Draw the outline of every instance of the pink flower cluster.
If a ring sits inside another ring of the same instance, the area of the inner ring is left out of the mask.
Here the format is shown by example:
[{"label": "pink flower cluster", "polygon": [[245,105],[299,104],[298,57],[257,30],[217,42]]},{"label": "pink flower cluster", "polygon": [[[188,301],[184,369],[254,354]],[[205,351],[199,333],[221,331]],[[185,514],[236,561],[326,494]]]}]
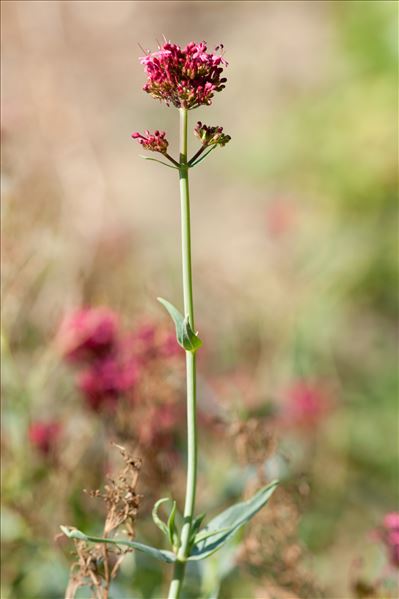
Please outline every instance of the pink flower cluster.
[{"label": "pink flower cluster", "polygon": [[42,421],[36,421],[29,426],[28,433],[28,437],[30,442],[39,452],[45,456],[49,455],[55,447],[59,439],[62,428],[60,423],[55,421],[44,422]]},{"label": "pink flower cluster", "polygon": [[204,125],[199,120],[194,130],[195,135],[199,138],[204,146],[220,145],[222,147],[226,145],[232,138],[228,135],[223,134],[223,127],[213,126],[215,127]]},{"label": "pink flower cluster", "polygon": [[202,105],[210,105],[215,92],[221,92],[225,86],[226,78],[222,77],[223,68],[228,65],[220,55],[207,52],[207,47],[204,42],[198,43],[191,42],[184,48],[166,41],[156,52],[149,52],[139,60],[144,66],[147,77],[147,81],[143,89],[153,97],[165,102],[168,106],[172,104],[178,108],[194,109]]},{"label": "pink flower cluster", "polygon": [[105,307],[78,309],[63,320],[58,335],[58,344],[65,359],[80,367],[77,374],[77,386],[82,393],[88,406],[95,411],[115,409],[120,398],[127,395],[131,396],[135,387],[139,380],[143,368],[154,355],[165,356],[174,354],[178,349],[177,340],[168,338],[157,338],[155,326],[145,325],[132,332],[122,333],[118,319],[115,313]]},{"label": "pink flower cluster", "polygon": [[381,538],[385,545],[388,553],[390,562],[395,568],[399,568],[399,512],[392,512],[385,515],[383,522],[383,527],[381,533]]},{"label": "pink flower cluster", "polygon": [[96,411],[102,408],[108,408],[113,409],[121,396],[132,388],[137,379],[137,367],[135,363],[126,361],[123,354],[111,356],[94,362],[89,366],[78,374],[77,381],[78,387],[85,397],[89,407]]},{"label": "pink flower cluster", "polygon": [[166,132],[157,130],[152,134],[147,130],[145,130],[145,135],[143,135],[138,132],[134,132],[131,136],[133,139],[137,139],[144,149],[151,151],[158,152],[165,154],[167,150],[169,144],[166,138]]},{"label": "pink flower cluster", "polygon": [[118,335],[119,321],[115,313],[104,307],[93,309],[81,309],[77,310],[65,317],[61,323],[57,338],[57,343],[61,353],[66,360],[72,363],[78,363],[94,361],[108,355],[114,351],[118,343]]}]

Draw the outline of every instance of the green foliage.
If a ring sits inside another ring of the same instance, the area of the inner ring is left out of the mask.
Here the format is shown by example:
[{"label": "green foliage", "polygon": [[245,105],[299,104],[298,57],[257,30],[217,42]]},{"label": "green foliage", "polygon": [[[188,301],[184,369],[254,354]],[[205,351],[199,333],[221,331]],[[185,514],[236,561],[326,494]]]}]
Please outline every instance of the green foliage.
[{"label": "green foliage", "polygon": [[[156,502],[152,511],[152,516],[154,522],[167,537],[170,543],[174,550],[177,550],[179,546],[179,537],[175,522],[176,516],[176,501],[173,501],[170,498],[161,498]],[[172,506],[168,519],[167,523],[161,520],[161,519],[158,515],[158,508],[163,504],[170,501],[172,501]]]},{"label": "green foliage", "polygon": [[259,490],[252,498],[246,501],[238,503],[228,508],[210,521],[206,527],[196,535],[194,544],[192,548],[189,560],[201,560],[208,557],[223,547],[228,540],[258,512],[261,508],[265,506],[278,484],[276,481]]},{"label": "green foliage", "polygon": [[69,538],[98,543],[104,543],[125,546],[132,548],[147,554],[160,561],[168,563],[172,563],[176,561],[175,554],[169,551],[161,550],[145,544],[135,541],[130,541],[122,539],[115,539],[96,537],[88,535],[78,530],[69,528],[61,525],[62,532]]},{"label": "green foliage", "polygon": [[202,345],[202,342],[196,333],[191,328],[188,316],[184,317],[179,311],[178,309],[165,299],[159,297],[158,300],[166,309],[171,317],[176,327],[176,337],[180,346],[187,351],[194,352]]},{"label": "green foliage", "polygon": [[161,519],[158,515],[158,509],[162,504],[167,502],[170,501],[170,498],[160,498],[154,505],[152,512],[152,517],[154,522],[162,532],[166,535],[168,535],[168,527]]}]

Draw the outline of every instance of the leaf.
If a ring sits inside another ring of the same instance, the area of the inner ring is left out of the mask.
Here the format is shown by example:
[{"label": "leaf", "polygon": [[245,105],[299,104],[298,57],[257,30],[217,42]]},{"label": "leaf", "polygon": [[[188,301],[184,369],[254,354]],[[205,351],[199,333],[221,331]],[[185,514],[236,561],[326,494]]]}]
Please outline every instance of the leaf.
[{"label": "leaf", "polygon": [[194,541],[196,536],[204,519],[206,515],[205,513],[201,513],[196,517],[193,520],[191,528],[191,536],[193,543]]},{"label": "leaf", "polygon": [[174,322],[176,329],[176,337],[179,344],[182,347],[187,351],[194,352],[202,345],[202,342],[196,333],[192,330],[188,316],[184,317],[183,316],[178,309],[165,299],[158,297],[158,301],[165,307]]},{"label": "leaf", "polygon": [[179,541],[179,536],[178,536],[175,524],[176,506],[176,501],[173,501],[172,509],[167,522],[167,528],[169,540],[173,548],[178,548],[180,544]]},{"label": "leaf", "polygon": [[162,498],[157,501],[154,506],[152,512],[152,517],[154,522],[167,537],[168,535],[168,528],[167,526],[161,519],[158,515],[158,510],[159,506],[166,502],[170,501],[170,498],[165,497],[167,498]]},{"label": "leaf", "polygon": [[[201,535],[202,539],[195,542],[190,555],[189,560],[201,560],[212,554],[219,549],[244,525],[266,504],[277,486],[279,482],[275,481],[259,490],[252,498],[246,501],[238,503],[230,507],[211,520],[206,527],[199,532],[197,536]],[[203,535],[207,534],[207,538]]]},{"label": "leaf", "polygon": [[145,544],[135,541],[101,538],[87,535],[76,529],[71,529],[62,525],[61,528],[62,532],[69,538],[98,543],[104,543],[127,546],[150,555],[156,559],[168,563],[173,563],[177,560],[175,554],[169,551],[161,550]]},{"label": "leaf", "polygon": [[189,317],[187,315],[183,322],[183,337],[182,346],[188,351],[195,352],[202,345],[202,341],[198,336],[192,329],[189,321]]},{"label": "leaf", "polygon": [[225,528],[213,530],[208,530],[204,529],[198,533],[197,534],[194,539],[195,543],[199,543],[199,542],[209,538],[225,532],[230,531],[230,527],[225,527]]},{"label": "leaf", "polygon": [[177,166],[173,166],[166,163],[157,159],[141,155],[140,156],[141,158],[146,160],[158,162],[158,163],[170,168],[172,168],[176,170],[178,170],[178,168]]}]

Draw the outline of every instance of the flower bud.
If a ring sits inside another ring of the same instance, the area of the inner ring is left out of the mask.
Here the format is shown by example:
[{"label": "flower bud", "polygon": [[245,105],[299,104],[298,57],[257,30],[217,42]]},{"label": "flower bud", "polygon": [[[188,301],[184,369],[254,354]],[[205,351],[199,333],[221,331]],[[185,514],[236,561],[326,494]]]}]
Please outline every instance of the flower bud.
[{"label": "flower bud", "polygon": [[201,123],[199,120],[194,130],[194,134],[199,138],[204,146],[220,145],[222,147],[226,145],[230,141],[231,137],[223,133],[223,127],[217,126],[212,127]]},{"label": "flower bud", "polygon": [[165,154],[167,150],[169,143],[166,138],[166,132],[157,130],[152,134],[147,130],[145,130],[145,136],[137,132],[134,132],[131,137],[138,140],[138,142],[142,145],[144,149],[151,151],[158,152]]}]

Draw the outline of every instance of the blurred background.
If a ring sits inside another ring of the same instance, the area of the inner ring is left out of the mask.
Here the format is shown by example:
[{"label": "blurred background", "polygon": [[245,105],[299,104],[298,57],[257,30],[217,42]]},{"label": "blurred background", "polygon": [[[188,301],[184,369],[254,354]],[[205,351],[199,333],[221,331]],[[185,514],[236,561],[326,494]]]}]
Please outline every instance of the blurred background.
[{"label": "blurred background", "polygon": [[[179,44],[206,39],[210,49],[224,43],[228,82],[211,106],[190,113],[192,129],[197,121],[223,126],[233,140],[191,172],[194,286],[197,324],[204,345],[199,354],[200,435],[201,453],[198,511],[214,511],[270,478],[281,478],[281,488],[240,539],[193,576],[186,597],[214,597],[216,587],[222,599],[346,599],[350,597],[397,598],[398,543],[388,541],[385,516],[398,510],[397,315],[396,93],[397,3],[388,1],[318,2],[246,2],[16,1],[3,3],[2,191],[3,199],[3,554],[2,599],[63,598],[73,557],[73,543],[58,536],[60,523],[99,533],[105,516],[100,503],[81,491],[104,486],[105,474],[121,465],[110,440],[130,446],[143,461],[138,490],[143,496],[136,522],[137,539],[162,544],[151,522],[151,508],[156,498],[173,493],[181,506],[184,494],[184,358],[170,339],[171,325],[155,298],[160,295],[181,306],[178,180],[173,171],[140,159],[141,149],[130,137],[132,131],[166,129],[172,155],[177,155],[178,114],[141,91],[145,78],[138,57],[165,37]],[[93,390],[90,370],[73,354],[92,323],[108,323],[110,334],[124,339],[134,355],[129,382]],[[110,591],[113,599],[166,597],[169,568],[128,554]],[[90,597],[90,588],[81,588],[75,597]],[[197,150],[194,134],[189,139],[191,154]]]}]

